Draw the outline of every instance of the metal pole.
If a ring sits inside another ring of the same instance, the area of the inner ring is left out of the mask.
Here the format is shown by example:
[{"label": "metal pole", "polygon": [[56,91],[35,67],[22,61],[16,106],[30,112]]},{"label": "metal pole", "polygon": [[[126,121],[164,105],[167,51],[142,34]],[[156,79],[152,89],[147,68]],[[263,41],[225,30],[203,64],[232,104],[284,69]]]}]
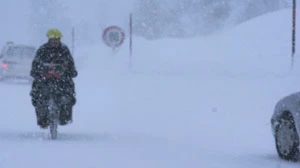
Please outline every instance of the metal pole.
[{"label": "metal pole", "polygon": [[129,57],[129,66],[131,70],[132,67],[132,32],[133,34],[132,28],[133,30],[132,25],[132,13],[130,13],[129,24],[129,30],[130,28],[129,37],[129,48],[130,52]]},{"label": "metal pole", "polygon": [[295,37],[296,33],[296,0],[293,0],[293,5],[292,20],[292,50],[291,65],[291,66],[293,70],[294,62],[295,49],[296,39],[296,35]]},{"label": "metal pole", "polygon": [[75,29],[76,28],[72,27],[72,54],[74,58],[74,51],[75,45],[74,47],[75,39]]}]

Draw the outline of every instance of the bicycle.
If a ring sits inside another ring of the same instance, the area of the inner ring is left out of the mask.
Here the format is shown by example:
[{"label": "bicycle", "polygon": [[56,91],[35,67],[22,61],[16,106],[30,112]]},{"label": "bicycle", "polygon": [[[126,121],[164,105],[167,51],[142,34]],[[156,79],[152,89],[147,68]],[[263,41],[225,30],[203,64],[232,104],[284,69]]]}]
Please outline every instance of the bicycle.
[{"label": "bicycle", "polygon": [[48,114],[47,116],[50,129],[51,140],[52,139],[56,139],[57,137],[57,131],[58,125],[60,118],[59,120],[60,113],[59,108],[56,103],[54,97],[55,97],[53,92],[52,90],[54,89],[50,89],[49,97],[48,106]]},{"label": "bicycle", "polygon": [[59,73],[57,71],[56,73],[56,68],[59,67],[63,67],[63,66],[59,64],[49,63],[44,63],[43,65],[49,69],[46,76],[47,80],[47,86],[48,86],[45,92],[47,92],[46,94],[48,95],[47,110],[48,108],[47,119],[49,126],[51,139],[57,139],[57,135],[58,131],[57,131],[60,120],[60,108],[57,102],[59,101],[62,96],[60,91],[57,90],[57,83],[56,79],[57,79]]}]

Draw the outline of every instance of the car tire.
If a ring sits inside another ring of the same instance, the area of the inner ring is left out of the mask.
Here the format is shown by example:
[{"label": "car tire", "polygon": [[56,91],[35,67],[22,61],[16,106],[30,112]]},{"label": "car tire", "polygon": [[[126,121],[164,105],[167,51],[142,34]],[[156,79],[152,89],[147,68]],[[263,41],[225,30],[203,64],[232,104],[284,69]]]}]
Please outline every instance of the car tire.
[{"label": "car tire", "polygon": [[276,128],[275,133],[275,137],[276,149],[279,156],[281,158],[285,160],[292,161],[297,161],[299,158],[299,148],[298,150],[299,142],[299,136],[296,129],[294,120],[292,114],[289,112],[285,112],[282,116],[277,127]]}]

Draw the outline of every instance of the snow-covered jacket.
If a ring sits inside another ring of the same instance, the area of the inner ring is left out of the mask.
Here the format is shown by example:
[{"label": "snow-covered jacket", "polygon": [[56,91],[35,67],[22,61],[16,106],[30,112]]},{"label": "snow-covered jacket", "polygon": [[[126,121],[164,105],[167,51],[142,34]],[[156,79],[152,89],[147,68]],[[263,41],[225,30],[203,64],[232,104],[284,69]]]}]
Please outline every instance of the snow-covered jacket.
[{"label": "snow-covered jacket", "polygon": [[30,74],[33,78],[37,78],[44,77],[48,70],[48,67],[44,67],[44,63],[48,63],[61,64],[65,66],[64,72],[62,78],[73,80],[70,78],[73,78],[77,76],[77,71],[75,67],[74,61],[69,49],[66,45],[62,43],[58,46],[56,47],[52,47],[49,43],[45,43],[37,50],[36,54],[32,63],[32,67],[30,73]]}]

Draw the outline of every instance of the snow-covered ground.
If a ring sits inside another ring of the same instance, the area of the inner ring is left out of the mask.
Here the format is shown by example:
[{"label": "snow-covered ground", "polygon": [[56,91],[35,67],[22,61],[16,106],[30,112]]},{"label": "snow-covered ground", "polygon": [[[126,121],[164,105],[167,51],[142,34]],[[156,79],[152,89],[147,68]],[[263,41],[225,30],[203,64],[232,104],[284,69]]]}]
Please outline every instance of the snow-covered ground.
[{"label": "snow-covered ground", "polygon": [[33,108],[29,98],[30,85],[10,82],[0,83],[1,102],[0,135],[0,166],[13,168],[26,167],[36,168],[41,167],[104,168],[197,168],[201,167],[214,168],[298,168],[300,163],[290,163],[280,160],[276,153],[274,141],[271,133],[270,120],[276,101],[286,95],[299,90],[300,77],[299,56],[297,56],[294,71],[290,70],[291,44],[291,9],[265,15],[233,28],[208,37],[197,37],[190,39],[167,39],[148,41],[134,36],[132,66],[129,70],[128,40],[115,54],[100,41],[96,46],[78,46],[75,57],[79,75],[76,79],[77,103],[74,109],[74,124],[59,128],[58,140],[50,140],[48,130],[41,130],[37,127]]}]

